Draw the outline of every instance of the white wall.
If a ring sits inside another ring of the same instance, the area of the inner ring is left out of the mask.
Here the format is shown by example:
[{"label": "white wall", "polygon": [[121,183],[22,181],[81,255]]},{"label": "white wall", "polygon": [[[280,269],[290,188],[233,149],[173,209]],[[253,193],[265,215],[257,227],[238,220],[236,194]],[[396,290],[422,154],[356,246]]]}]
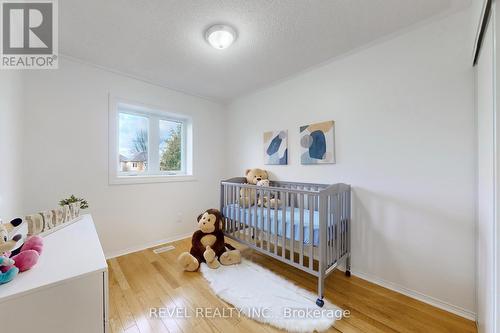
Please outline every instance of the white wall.
[{"label": "white wall", "polygon": [[[59,70],[31,71],[26,73],[26,113],[24,146],[27,153],[24,160],[25,192],[24,212],[28,213],[56,206],[60,199],[73,193],[87,198],[106,254],[113,255],[144,246],[153,242],[191,233],[194,229],[196,216],[203,210],[210,207],[218,207],[218,183],[223,174],[223,133],[222,129],[223,115],[221,106],[209,101],[118,75],[62,58]],[[194,131],[194,171],[197,181],[134,185],[108,185],[108,93],[124,98],[192,116]],[[182,223],[176,222],[180,213]]]},{"label": "white wall", "polygon": [[[326,183],[345,182],[353,185],[353,210],[352,261],[353,273],[422,299],[470,318],[474,317],[474,123],[473,74],[471,58],[474,27],[470,10],[453,15],[335,61],[233,102],[228,109],[229,149],[228,157],[230,176],[241,175],[247,167],[263,167],[271,171],[275,179]],[[337,165],[300,166],[298,126],[326,120],[336,120],[336,147]],[[289,166],[263,166],[262,134],[265,130],[289,129]]]},{"label": "white wall", "polygon": [[0,75],[0,182],[0,219],[7,221],[22,214],[21,205],[21,193],[22,188],[21,165],[22,137],[21,131],[22,111],[22,96],[23,90],[21,73],[14,71],[3,71]]}]

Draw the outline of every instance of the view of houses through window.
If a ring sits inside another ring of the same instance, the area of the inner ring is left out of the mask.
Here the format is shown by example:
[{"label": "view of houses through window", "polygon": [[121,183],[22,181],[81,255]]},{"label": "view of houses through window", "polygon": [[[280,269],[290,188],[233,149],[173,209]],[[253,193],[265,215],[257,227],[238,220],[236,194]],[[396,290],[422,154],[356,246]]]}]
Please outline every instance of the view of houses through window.
[{"label": "view of houses through window", "polygon": [[147,170],[148,164],[148,140],[149,118],[142,116],[123,113],[119,113],[119,152],[120,172],[143,172]]},{"label": "view of houses through window", "polygon": [[[182,172],[183,166],[183,123],[179,121],[162,119],[155,115],[140,114],[136,114],[124,112],[119,112],[119,172],[123,174],[138,174],[173,173]],[[158,155],[149,147],[158,143]]]}]

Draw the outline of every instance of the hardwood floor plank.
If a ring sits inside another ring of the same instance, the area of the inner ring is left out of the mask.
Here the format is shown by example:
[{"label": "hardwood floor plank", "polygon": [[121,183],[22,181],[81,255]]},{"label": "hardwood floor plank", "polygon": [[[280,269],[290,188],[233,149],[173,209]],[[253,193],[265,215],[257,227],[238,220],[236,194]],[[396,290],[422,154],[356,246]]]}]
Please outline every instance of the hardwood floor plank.
[{"label": "hardwood floor plank", "polygon": [[127,278],[125,278],[116,258],[109,260],[109,266],[110,266],[116,280],[120,286],[121,290],[125,290],[130,288],[126,279]]},{"label": "hardwood floor plank", "polygon": [[111,332],[115,333],[122,332],[123,328],[120,317],[119,316],[117,310],[117,306],[113,298],[109,298],[109,310],[110,308],[109,315],[109,319],[108,317],[109,322],[109,326],[111,330]]},{"label": "hardwood floor plank", "polygon": [[174,289],[179,287],[179,284],[175,278],[162,267],[158,261],[154,261],[151,263],[154,268],[162,275],[166,282],[170,284],[170,286]]},{"label": "hardwood floor plank", "polygon": [[372,333],[369,331],[364,331],[352,325],[349,321],[344,320],[340,320],[335,323],[335,329],[343,333]]},{"label": "hardwood floor plank", "polygon": [[124,297],[118,287],[113,287],[110,291],[110,300],[113,300],[113,303],[116,309],[122,325],[122,329],[126,330],[132,326],[136,326],[135,319],[132,314]]},{"label": "hardwood floor plank", "polygon": [[141,333],[141,332],[138,327],[134,325],[134,326],[131,327],[124,331],[124,333]]},{"label": "hardwood floor plank", "polygon": [[136,268],[137,263],[135,259],[136,257],[134,253],[127,256],[118,258],[117,262],[118,262],[122,272],[127,281],[130,288],[126,289],[121,289],[122,293],[138,327],[141,333],[158,332],[163,332],[167,331],[165,326],[163,324],[159,325],[157,321],[153,320],[149,317],[149,305],[147,299],[148,298],[143,289],[141,283],[141,279],[147,279],[147,274],[144,274],[143,270]]}]

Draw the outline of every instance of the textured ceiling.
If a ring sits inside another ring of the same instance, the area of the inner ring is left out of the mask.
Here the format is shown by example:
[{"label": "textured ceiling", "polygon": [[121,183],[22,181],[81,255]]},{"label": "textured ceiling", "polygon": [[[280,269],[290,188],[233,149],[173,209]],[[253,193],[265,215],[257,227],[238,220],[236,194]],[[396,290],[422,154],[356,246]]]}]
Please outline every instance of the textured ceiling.
[{"label": "textured ceiling", "polygon": [[[65,0],[59,2],[60,20],[60,53],[140,78],[171,88],[220,101],[228,101],[371,42],[435,16],[462,8],[470,4],[470,0],[241,0],[84,0]],[[203,39],[203,32],[208,26],[219,22],[232,24],[238,30],[238,40],[228,49],[222,51],[211,48]]]}]

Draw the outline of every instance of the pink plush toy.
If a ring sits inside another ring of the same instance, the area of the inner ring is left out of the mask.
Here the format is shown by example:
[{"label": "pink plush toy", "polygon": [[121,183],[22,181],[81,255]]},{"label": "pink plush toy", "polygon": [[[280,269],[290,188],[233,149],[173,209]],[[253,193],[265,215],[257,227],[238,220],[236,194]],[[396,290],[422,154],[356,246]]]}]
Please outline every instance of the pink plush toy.
[{"label": "pink plush toy", "polygon": [[21,248],[19,253],[15,255],[10,254],[9,258],[15,261],[14,266],[18,268],[21,273],[32,268],[38,261],[40,255],[41,255],[43,247],[43,239],[38,236],[33,236],[28,238]]},{"label": "pink plush toy", "polygon": [[[26,239],[27,228],[23,220],[18,218],[6,225],[7,230],[12,237],[12,239],[18,239],[20,244],[15,249],[10,252],[4,253],[5,256],[13,260],[14,264],[13,266],[18,268],[21,273],[32,268],[38,261],[40,255],[41,255],[43,247],[43,239],[38,236],[33,236]],[[9,270],[12,266],[0,266],[0,271],[5,272]],[[24,244],[21,242],[25,240]]]}]

